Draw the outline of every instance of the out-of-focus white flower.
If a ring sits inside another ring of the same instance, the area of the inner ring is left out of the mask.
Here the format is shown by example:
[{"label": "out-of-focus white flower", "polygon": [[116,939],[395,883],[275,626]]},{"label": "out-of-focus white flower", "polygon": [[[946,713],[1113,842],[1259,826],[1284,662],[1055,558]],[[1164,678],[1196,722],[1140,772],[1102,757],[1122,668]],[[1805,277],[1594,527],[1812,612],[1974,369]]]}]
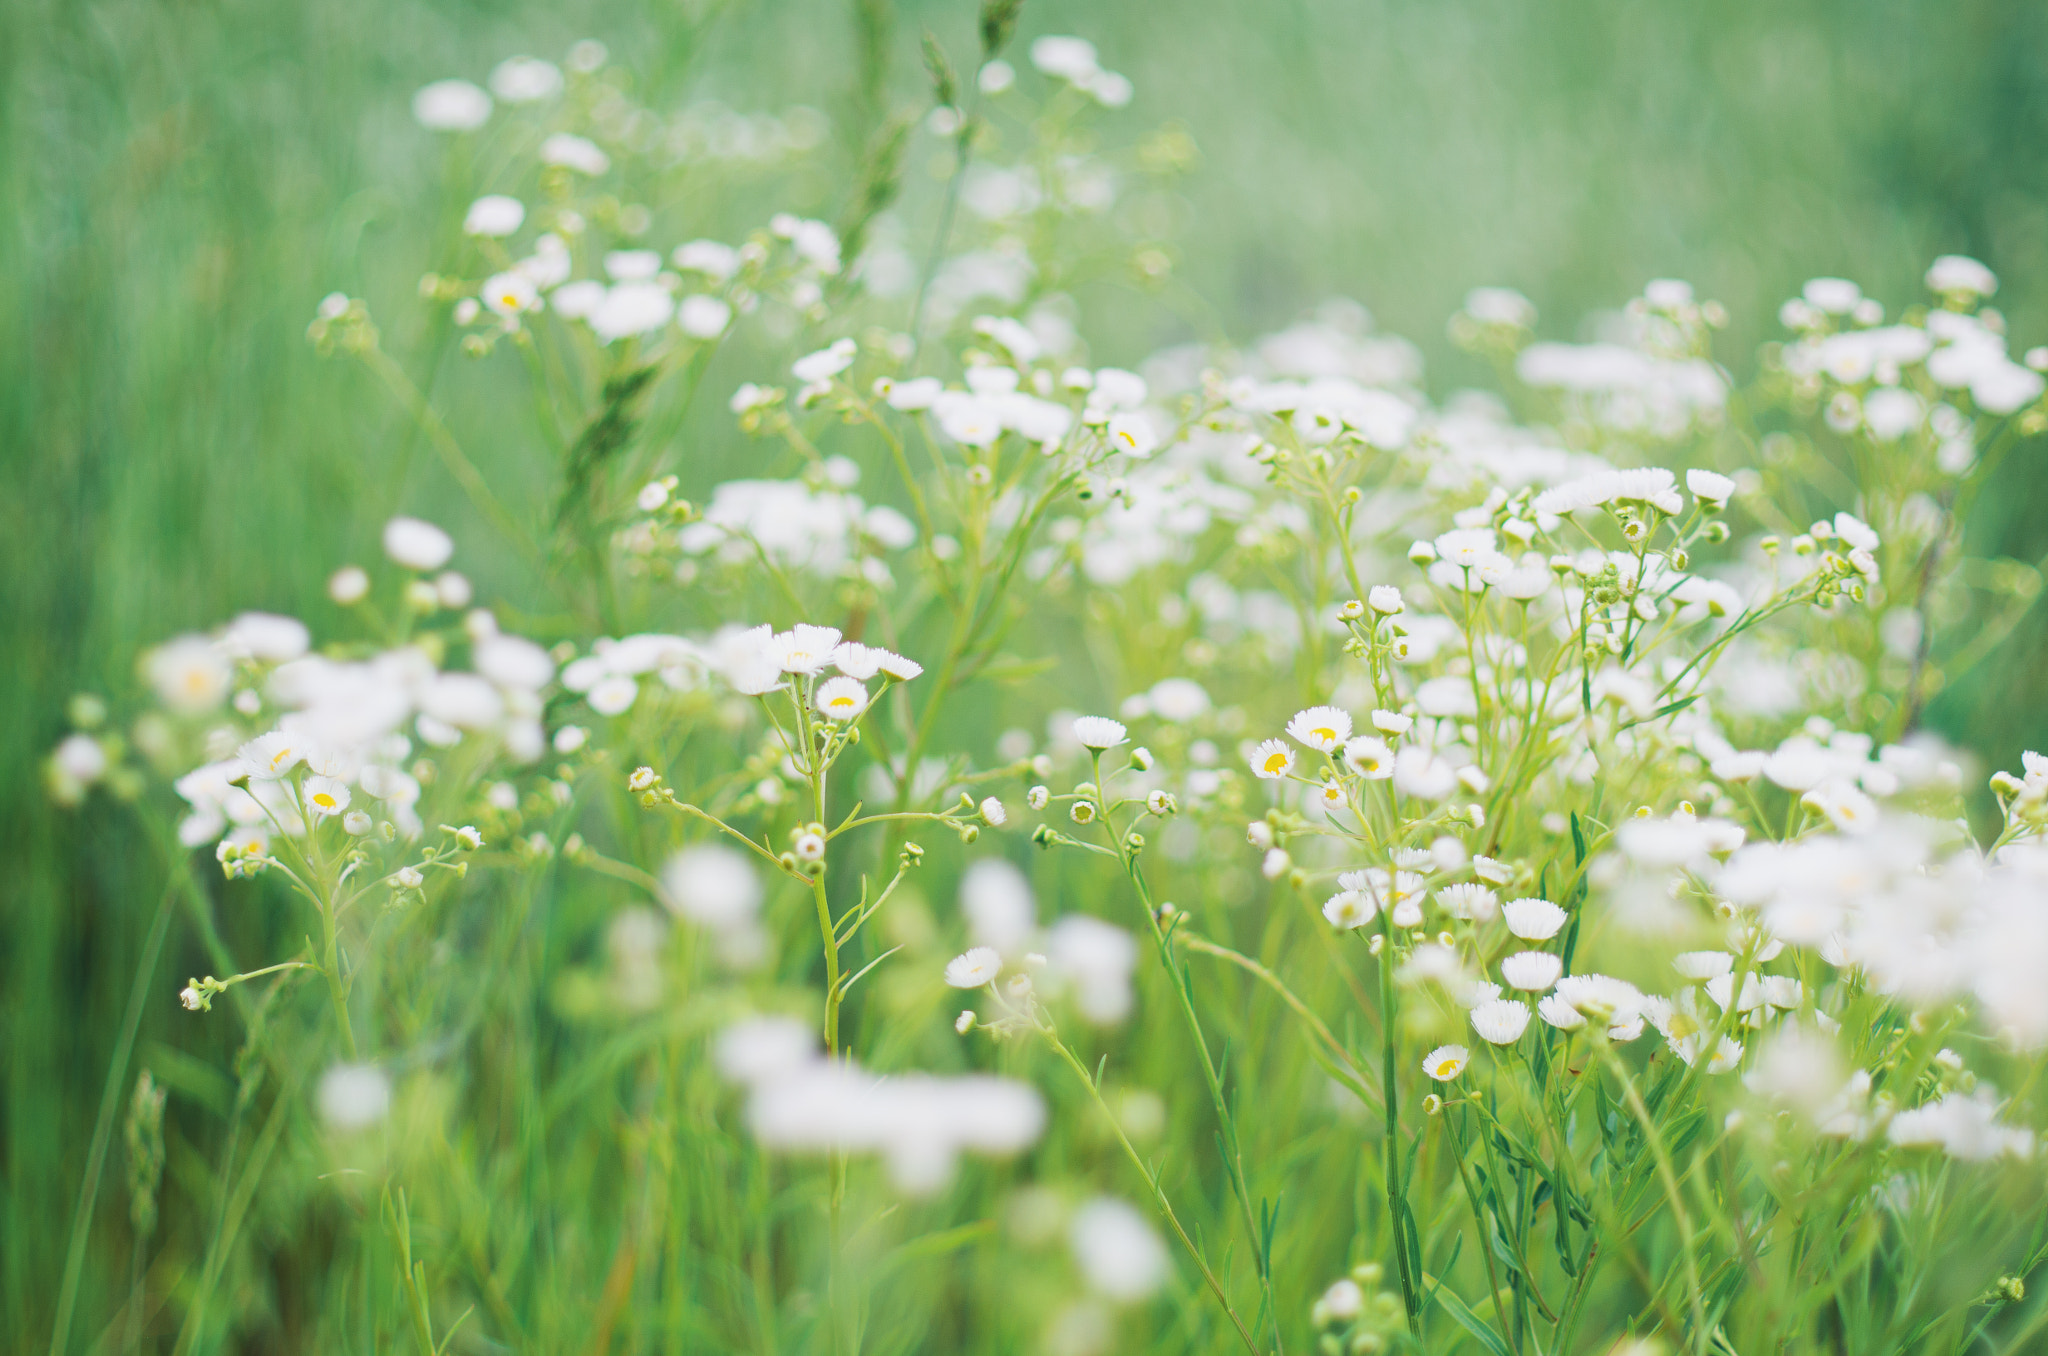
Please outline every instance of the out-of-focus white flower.
[{"label": "out-of-focus white flower", "polygon": [[992,982],[1000,973],[1002,966],[1002,955],[991,947],[977,946],[949,961],[945,968],[944,979],[949,986],[962,989],[980,988]]},{"label": "out-of-focus white flower", "polygon": [[322,1077],[317,1088],[316,1101],[321,1120],[332,1130],[346,1132],[364,1129],[385,1119],[390,1110],[391,1086],[388,1077],[375,1066],[364,1064],[341,1064],[330,1068]]},{"label": "out-of-focus white flower", "polygon": [[552,134],[543,141],[540,150],[541,162],[547,165],[567,168],[591,176],[600,176],[607,172],[611,163],[609,156],[593,142],[583,137],[564,132]]},{"label": "out-of-focus white flower", "polygon": [[737,850],[720,844],[704,844],[687,848],[670,858],[662,874],[662,901],[671,911],[716,931],[727,931],[752,924],[764,896],[753,862]]},{"label": "out-of-focus white flower", "polygon": [[1170,1258],[1163,1243],[1145,1216],[1125,1201],[1098,1196],[1076,1209],[1069,1233],[1078,1268],[1091,1287],[1107,1299],[1120,1303],[1135,1303],[1155,1293],[1171,1275]]},{"label": "out-of-focus white flower", "polygon": [[[587,321],[595,335],[603,342],[607,343],[663,329],[674,316],[676,307],[674,295],[655,281],[627,281],[618,283],[607,289],[588,314]],[[556,295],[557,309],[561,309],[559,291]]]},{"label": "out-of-focus white flower", "polygon": [[463,225],[464,233],[471,235],[498,238],[508,236],[519,229],[525,218],[525,207],[519,200],[505,195],[488,195],[476,200],[467,211]]},{"label": "out-of-focus white flower", "polygon": [[507,103],[525,103],[545,100],[559,93],[563,84],[561,72],[553,63],[529,56],[513,56],[500,63],[491,73],[490,84],[492,92]]},{"label": "out-of-focus white flower", "polygon": [[410,569],[425,572],[439,569],[453,556],[454,544],[451,537],[439,527],[419,519],[401,516],[391,519],[385,526],[382,539],[386,554],[395,562]]},{"label": "out-of-focus white flower", "polygon": [[1136,944],[1128,932],[1087,914],[1071,914],[1058,920],[1047,937],[1047,982],[1056,992],[1071,989],[1084,1018],[1100,1026],[1120,1022],[1128,1015],[1132,1000],[1130,979],[1138,956]]},{"label": "out-of-focus white flower", "polygon": [[468,81],[449,79],[430,83],[417,91],[412,102],[413,116],[422,126],[432,130],[467,131],[480,127],[489,119],[493,106],[491,98],[483,89]]},{"label": "out-of-focus white flower", "polygon": [[1925,275],[1925,283],[1929,290],[1941,294],[1972,298],[1992,296],[1997,290],[1997,277],[1988,267],[1973,258],[1959,255],[1947,255],[1936,258]]},{"label": "out-of-focus white flower", "polygon": [[214,710],[225,700],[232,678],[232,668],[216,644],[202,636],[187,635],[174,638],[149,653],[145,665],[148,678],[164,705],[181,714],[195,715]]}]

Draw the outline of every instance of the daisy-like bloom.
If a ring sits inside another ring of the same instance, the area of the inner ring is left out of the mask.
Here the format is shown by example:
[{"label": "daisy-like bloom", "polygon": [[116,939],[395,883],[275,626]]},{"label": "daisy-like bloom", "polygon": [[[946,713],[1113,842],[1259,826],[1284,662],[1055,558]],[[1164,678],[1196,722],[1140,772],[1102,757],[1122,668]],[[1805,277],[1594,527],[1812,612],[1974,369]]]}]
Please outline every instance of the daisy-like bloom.
[{"label": "daisy-like bloom", "polygon": [[826,843],[823,835],[814,831],[807,831],[797,836],[793,848],[794,853],[799,860],[806,862],[817,862],[823,859],[826,849]]},{"label": "daisy-like bloom", "polygon": [[840,632],[835,628],[799,624],[789,631],[775,634],[769,642],[769,652],[782,672],[792,674],[815,674],[831,662],[840,642]]},{"label": "daisy-like bloom", "polygon": [[1585,1016],[1563,995],[1552,993],[1542,998],[1538,1004],[1538,1014],[1548,1024],[1558,1030],[1575,1031],[1588,1025]]},{"label": "daisy-like bloom", "polygon": [[1001,827],[1007,821],[1007,813],[999,798],[989,797],[981,801],[978,810],[984,822],[993,827]]},{"label": "daisy-like bloom", "polygon": [[849,641],[841,644],[831,654],[831,664],[848,677],[864,681],[871,679],[880,671],[883,656],[888,652],[855,642]]},{"label": "daisy-like bloom", "polygon": [[1524,1003],[1509,999],[1495,999],[1472,1008],[1470,1019],[1475,1032],[1488,1042],[1497,1045],[1510,1045],[1520,1038],[1530,1019],[1530,1010]]},{"label": "daisy-like bloom", "polygon": [[1494,917],[1498,911],[1498,900],[1493,891],[1477,883],[1459,883],[1439,889],[1434,895],[1437,905],[1453,917],[1470,921],[1484,922]]},{"label": "daisy-like bloom", "polygon": [[1125,742],[1127,735],[1126,727],[1121,723],[1109,718],[1097,716],[1081,716],[1074,719],[1072,729],[1074,738],[1085,747],[1097,751],[1105,750]]},{"label": "daisy-like bloom", "polygon": [[485,845],[480,831],[473,826],[463,826],[453,830],[458,846],[465,850],[472,851],[480,850]]},{"label": "daisy-like bloom", "polygon": [[1646,467],[1598,472],[1543,491],[1532,503],[1535,513],[1562,515],[1616,501],[1640,502],[1669,516],[1675,516],[1683,510],[1673,474],[1665,468]]},{"label": "daisy-like bloom", "polygon": [[1285,777],[1292,770],[1295,760],[1294,750],[1277,738],[1269,738],[1258,745],[1251,760],[1252,770],[1259,779],[1277,780]]},{"label": "daisy-like bloom", "polygon": [[350,810],[343,817],[343,826],[345,831],[351,835],[360,837],[370,832],[373,826],[371,815],[361,810]]},{"label": "daisy-like bloom", "polygon": [[1525,940],[1549,940],[1561,930],[1568,918],[1567,912],[1554,903],[1538,898],[1525,898],[1508,902],[1503,909],[1509,931],[1514,935]]},{"label": "daisy-like bloom", "polygon": [[1369,592],[1367,601],[1373,611],[1383,616],[1399,615],[1404,609],[1404,601],[1399,588],[1391,585],[1380,585],[1372,588]]},{"label": "daisy-like bloom", "polygon": [[1369,736],[1356,736],[1344,744],[1344,761],[1349,768],[1368,780],[1382,780],[1392,777],[1394,756],[1383,740]]},{"label": "daisy-like bloom", "polygon": [[1147,795],[1147,810],[1155,816],[1165,816],[1177,812],[1177,804],[1173,796],[1162,789],[1155,789]]},{"label": "daisy-like bloom", "polygon": [[1033,810],[1043,810],[1049,802],[1050,796],[1049,788],[1043,785],[1033,785],[1027,793],[1027,803]]},{"label": "daisy-like bloom", "polygon": [[306,779],[303,790],[306,807],[312,814],[323,817],[339,814],[346,809],[350,801],[350,792],[346,783],[331,777],[317,776]]},{"label": "daisy-like bloom", "polygon": [[982,946],[972,948],[949,962],[945,968],[944,979],[949,986],[961,989],[979,988],[993,981],[1000,972],[1002,965],[1001,955],[994,948]]},{"label": "daisy-like bloom", "polygon": [[1296,714],[1285,729],[1288,735],[1306,747],[1322,752],[1331,752],[1343,744],[1351,735],[1352,721],[1348,713],[1333,706],[1324,705],[1306,709]]},{"label": "daisy-like bloom", "polygon": [[1317,794],[1324,807],[1329,810],[1342,809],[1347,805],[1347,798],[1342,784],[1334,781],[1325,781],[1319,788]]},{"label": "daisy-like bloom", "polygon": [[1515,989],[1530,992],[1543,992],[1549,990],[1562,975],[1562,960],[1554,954],[1538,951],[1524,951],[1504,958],[1501,963],[1501,972],[1508,985]]},{"label": "daisy-like bloom", "polygon": [[1555,996],[1560,997],[1589,1021],[1607,1023],[1610,1038],[1621,1041],[1633,1040],[1642,1033],[1644,1018],[1644,995],[1632,985],[1620,979],[1600,974],[1569,975],[1558,981]]},{"label": "daisy-like bloom", "polygon": [[494,275],[485,281],[479,295],[485,307],[499,316],[510,317],[535,309],[541,300],[539,290],[530,279],[517,272],[507,272]]},{"label": "daisy-like bloom", "polygon": [[1371,921],[1378,913],[1378,902],[1367,892],[1355,889],[1344,889],[1330,898],[1323,907],[1323,915],[1333,926],[1344,929],[1356,929]]},{"label": "daisy-like bloom", "polygon": [[860,715],[869,703],[869,695],[864,685],[856,679],[842,676],[830,679],[820,685],[815,696],[815,703],[818,710],[829,719],[836,721],[848,721]]},{"label": "daisy-like bloom", "polygon": [[1446,1082],[1454,1079],[1464,1070],[1469,1059],[1469,1050],[1461,1045],[1451,1044],[1435,1048],[1423,1059],[1423,1068],[1426,1074],[1435,1081]]},{"label": "daisy-like bloom", "polygon": [[1736,487],[1732,478],[1713,471],[1694,469],[1686,473],[1687,488],[1703,505],[1715,508],[1725,505],[1732,496]]},{"label": "daisy-like bloom", "polygon": [[277,729],[249,741],[238,749],[237,756],[251,777],[262,780],[275,780],[282,777],[306,755],[306,743],[299,736]]},{"label": "daisy-like bloom", "polygon": [[1511,874],[1506,865],[1495,859],[1484,855],[1477,855],[1472,858],[1472,868],[1475,875],[1481,880],[1493,885],[1504,885],[1510,880]]},{"label": "daisy-like bloom", "polygon": [[908,681],[914,679],[922,674],[923,668],[921,664],[887,650],[876,651],[881,657],[879,663],[881,672],[900,681]]},{"label": "daisy-like bloom", "polygon": [[857,353],[856,342],[850,338],[843,338],[826,348],[801,357],[792,366],[792,374],[799,380],[807,383],[828,380],[851,365]]},{"label": "daisy-like bloom", "polygon": [[390,878],[393,884],[402,889],[420,889],[424,883],[424,875],[416,867],[405,866],[398,869]]},{"label": "daisy-like bloom", "polygon": [[1382,709],[1376,709],[1371,714],[1371,722],[1374,728],[1384,734],[1398,737],[1408,732],[1413,724],[1413,718],[1399,713]]}]

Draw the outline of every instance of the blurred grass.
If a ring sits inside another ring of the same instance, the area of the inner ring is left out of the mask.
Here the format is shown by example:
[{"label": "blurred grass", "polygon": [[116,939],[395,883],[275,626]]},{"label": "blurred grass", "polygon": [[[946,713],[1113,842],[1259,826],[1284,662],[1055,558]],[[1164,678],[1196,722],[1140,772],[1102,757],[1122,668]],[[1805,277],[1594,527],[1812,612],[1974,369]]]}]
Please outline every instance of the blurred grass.
[{"label": "blurred grass", "polygon": [[[416,275],[441,262],[462,197],[440,198],[442,144],[409,122],[412,89],[444,74],[480,78],[502,56],[602,37],[655,101],[714,96],[747,111],[806,102],[856,124],[852,4],[435,4],[12,0],[0,10],[0,401],[0,640],[5,849],[0,855],[0,1097],[0,1332],[15,1351],[40,1341],[105,1063],[164,864],[120,816],[49,811],[34,773],[72,691],[122,688],[137,648],[252,606],[323,617],[320,583],[339,561],[365,555],[393,505],[464,525],[468,508],[360,370],[317,360],[302,335],[317,299],[335,287],[369,297],[402,359],[420,351]],[[1424,347],[1439,391],[1473,375],[1442,338],[1442,322],[1473,283],[1513,284],[1537,300],[1554,335],[1656,276],[1687,276],[1735,314],[1726,354],[1738,364],[1805,276],[1841,273],[1897,307],[1934,253],[1972,252],[1996,268],[2017,343],[2048,337],[2048,11],[1990,0],[1681,5],[1333,0],[1251,6],[1136,0],[1114,6],[1030,2],[1022,33],[1082,32],[1140,89],[1125,127],[1182,121],[1204,153],[1181,204],[1179,268],[1228,332],[1244,338],[1333,292],[1354,296]],[[1939,704],[1937,721],[1997,765],[2048,739],[2041,670],[2048,630],[2037,613],[1990,666]],[[493,376],[441,370],[492,478],[534,487],[548,471],[519,415],[493,410]],[[2047,547],[2048,479],[2033,448],[2009,465],[1979,527],[1978,549],[2034,559]],[[914,37],[926,25],[964,53],[971,7],[898,1],[892,79],[897,102],[919,99]],[[1151,306],[1108,317],[1101,360],[1130,362],[1186,333]],[[842,138],[784,206],[828,213],[852,157]],[[518,595],[511,559],[464,551],[486,597]],[[198,1038],[161,1002],[148,1008],[142,1038],[190,1047]],[[738,232],[766,210],[701,203],[704,228]],[[207,967],[178,927],[158,980]],[[717,464],[722,414],[690,430],[689,456]],[[912,150],[915,175],[938,150],[927,138]]]}]

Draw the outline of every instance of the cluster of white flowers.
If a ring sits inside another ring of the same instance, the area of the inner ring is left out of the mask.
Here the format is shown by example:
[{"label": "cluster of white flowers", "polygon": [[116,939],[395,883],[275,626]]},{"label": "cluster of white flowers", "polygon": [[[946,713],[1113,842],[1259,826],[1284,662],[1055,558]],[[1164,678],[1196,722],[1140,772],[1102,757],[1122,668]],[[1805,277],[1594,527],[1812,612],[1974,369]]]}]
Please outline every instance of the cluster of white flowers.
[{"label": "cluster of white flowers", "polygon": [[881,1154],[895,1183],[906,1192],[929,1195],[952,1180],[960,1153],[1012,1156],[1033,1144],[1043,1129],[1046,1114],[1040,1096],[1029,1085],[998,1077],[969,1075],[947,1078],[922,1074],[877,1076],[850,1062],[826,1060],[817,1050],[814,1033],[799,1021],[773,1017],[749,1019],[727,1029],[719,1038],[715,1056],[723,1073],[748,1088],[748,1123],[761,1142],[772,1149],[817,1153],[839,1151]]}]

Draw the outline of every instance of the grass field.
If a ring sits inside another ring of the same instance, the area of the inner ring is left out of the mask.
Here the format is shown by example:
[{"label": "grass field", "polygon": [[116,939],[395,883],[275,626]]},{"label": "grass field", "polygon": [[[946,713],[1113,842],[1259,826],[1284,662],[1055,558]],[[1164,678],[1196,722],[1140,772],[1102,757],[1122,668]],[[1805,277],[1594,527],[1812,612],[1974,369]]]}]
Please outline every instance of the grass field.
[{"label": "grass field", "polygon": [[[202,858],[188,886],[136,815],[101,798],[76,811],[50,805],[38,770],[76,694],[132,691],[139,650],[253,607],[335,623],[323,586],[337,563],[372,557],[384,519],[402,510],[449,525],[484,597],[538,596],[532,569],[508,546],[483,544],[476,513],[406,415],[360,366],[320,358],[304,335],[320,298],[337,289],[370,300],[393,356],[447,413],[506,502],[540,505],[553,478],[509,363],[471,364],[415,297],[420,273],[456,267],[457,221],[489,175],[413,124],[407,104],[420,84],[599,37],[651,106],[714,100],[744,112],[816,107],[830,130],[791,174],[733,172],[675,207],[691,232],[733,239],[777,209],[834,219],[878,114],[929,100],[917,42],[927,28],[965,65],[975,39],[971,7],[950,3],[403,4],[10,0],[0,14],[0,466],[0,710],[0,807],[0,1348],[45,1349],[103,1087],[160,899],[175,898],[164,954],[147,979],[134,1060],[172,1089],[165,1211],[212,1199],[208,1164],[236,1102],[239,1032],[223,1021],[195,1027],[171,998],[184,977],[217,967],[187,892],[216,901],[221,945],[247,963],[297,946],[295,924],[230,892]],[[1487,375],[1444,331],[1471,285],[1512,285],[1536,301],[1547,337],[1580,338],[1579,316],[1623,303],[1653,277],[1685,277],[1732,312],[1726,352],[1740,356],[1775,331],[1777,305],[1816,274],[1855,278],[1874,296],[1908,298],[1933,255],[1965,252],[1992,265],[2013,335],[2048,335],[2048,10],[1987,0],[1661,6],[1614,0],[1446,5],[1397,1],[1025,3],[1022,34],[1085,32],[1139,91],[1123,126],[1180,125],[1200,152],[1146,231],[1172,237],[1172,287],[1090,293],[1094,362],[1123,365],[1191,337],[1249,339],[1342,295],[1421,347],[1436,397]],[[584,1347],[589,1294],[608,1283],[608,1227],[634,1208],[615,1173],[611,1098],[634,1080],[602,1070],[589,1108],[521,1162],[560,1180],[477,1177],[498,1195],[449,1207],[498,1212],[492,1229],[535,1238],[531,1293],[504,1299],[536,1351]],[[281,1351],[316,1331],[371,1350],[369,1331],[332,1315],[372,1311],[390,1295],[325,1289],[377,1200],[338,1201],[266,1186],[223,1292],[223,1322],[193,1338],[192,1350]],[[2038,608],[1984,664],[1934,703],[1929,722],[1992,769],[2048,741],[2048,620]],[[122,1350],[110,1325],[131,1289],[130,1231],[118,1143],[88,1229],[69,1352]],[[1971,553],[2038,562],[2048,550],[2048,474],[2036,439],[2005,464],[1972,528]],[[721,398],[694,409],[668,460],[690,494],[755,465]],[[892,1350],[1022,1349],[1028,1338],[910,1306],[872,1316],[875,1345]],[[926,129],[911,139],[903,215],[928,211],[943,191],[948,147]],[[768,1187],[751,1161],[718,1164],[719,1190],[673,1187],[678,1211],[715,1212]],[[705,381],[720,392],[793,351],[754,339],[721,354]],[[646,1152],[676,1183],[719,1153],[709,1138]],[[743,1309],[744,1253],[710,1259],[721,1296],[690,1303]],[[541,1009],[556,972],[538,962],[501,1001]],[[861,74],[861,14],[880,15],[881,79]],[[191,1249],[158,1263],[163,1291],[189,1295]],[[593,924],[566,904],[556,942],[586,947]],[[588,1230],[546,1214],[588,1191]],[[484,1081],[512,1099],[529,1071],[503,1068]],[[191,1242],[204,1222],[170,1215],[165,1236]],[[713,1094],[672,1068],[675,1079],[679,1106]],[[1344,1249],[1326,1237],[1289,1244],[1301,1258]],[[1109,700],[1108,674],[1080,674],[1076,688]],[[564,1055],[530,1032],[508,1049]],[[1336,1162],[1342,1146],[1317,1140],[1299,1153]],[[1300,1307],[1330,1278],[1295,1282]]]}]

